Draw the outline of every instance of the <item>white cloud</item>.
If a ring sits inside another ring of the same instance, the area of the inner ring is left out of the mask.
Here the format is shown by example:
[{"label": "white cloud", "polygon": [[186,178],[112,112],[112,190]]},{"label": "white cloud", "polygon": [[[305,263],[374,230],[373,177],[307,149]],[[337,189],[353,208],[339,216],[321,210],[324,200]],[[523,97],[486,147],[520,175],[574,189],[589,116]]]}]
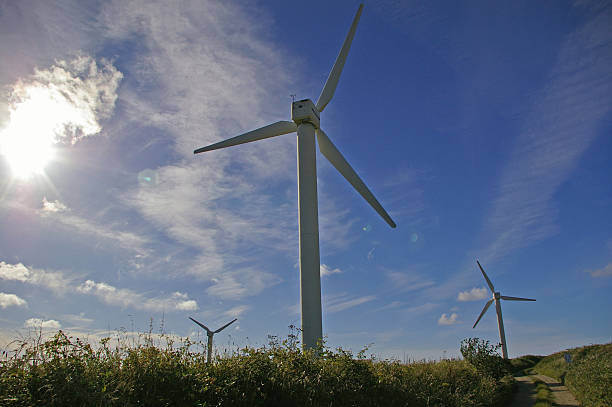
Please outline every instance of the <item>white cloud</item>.
[{"label": "white cloud", "polygon": [[488,290],[484,287],[479,288],[475,287],[468,291],[463,291],[458,294],[458,301],[474,301],[484,299],[488,297]]},{"label": "white cloud", "polygon": [[73,144],[83,138],[100,133],[101,127],[99,120],[108,118],[113,111],[117,95],[116,91],[122,75],[110,62],[103,60],[98,63],[91,56],[81,55],[69,61],[56,61],[55,65],[48,69],[36,69],[30,78],[18,80],[13,86],[9,96],[10,103],[9,110],[10,119],[7,126],[2,131],[2,149],[22,154],[27,147],[35,154],[41,149],[60,142]]},{"label": "white cloud", "polygon": [[14,280],[24,282],[28,280],[30,276],[30,272],[24,265],[20,263],[16,264],[8,264],[2,261],[0,264],[0,279],[9,280]]},{"label": "white cloud", "polygon": [[589,273],[592,277],[596,278],[605,277],[612,277],[612,263],[610,263],[604,267],[600,269],[594,270],[585,270],[585,272]]},{"label": "white cloud", "polygon": [[27,307],[27,303],[25,300],[14,294],[9,294],[1,292],[0,293],[0,307],[4,309],[10,306]]},{"label": "white cloud", "polygon": [[63,212],[68,210],[67,206],[62,203],[58,200],[52,201],[48,201],[45,196],[44,198],[43,196],[43,209],[41,210],[48,212]]},{"label": "white cloud", "polygon": [[130,307],[150,311],[174,311],[181,310],[185,311],[198,309],[197,301],[189,299],[187,293],[175,292],[170,295],[151,298],[129,289],[115,287],[107,283],[88,280],[80,284],[76,283],[74,278],[65,277],[62,272],[52,272],[36,269],[30,269],[20,263],[13,265],[0,261],[0,279],[19,281],[44,287],[53,291],[59,295],[72,290],[85,294],[93,295],[108,304],[124,307]]},{"label": "white cloud", "polygon": [[321,264],[320,267],[320,273],[321,277],[330,276],[328,275],[342,273],[342,271],[338,268],[332,269],[328,266],[325,264]]},{"label": "white cloud", "polygon": [[77,291],[84,294],[90,294],[95,296],[104,302],[110,305],[124,307],[130,307],[150,311],[190,311],[198,309],[197,302],[189,299],[188,295],[180,292],[175,292],[168,296],[162,296],[154,298],[146,298],[141,294],[125,288],[121,289],[103,282],[96,282],[92,280],[87,280],[76,288]]},{"label": "white cloud", "polygon": [[458,314],[454,313],[453,313],[449,316],[448,317],[446,313],[443,313],[439,319],[438,321],[438,325],[451,325],[456,324],[460,321],[456,320],[458,319]]},{"label": "white cloud", "polygon": [[21,263],[13,264],[8,264],[4,262],[0,262],[0,279],[18,281],[25,283],[42,286],[53,291],[57,294],[62,294],[72,286],[73,280],[64,276],[63,272],[54,272],[37,269],[28,268]]},{"label": "white cloud", "polygon": [[25,320],[24,327],[28,328],[57,329],[61,329],[61,324],[56,320],[51,319],[49,320],[44,320],[37,318],[32,318]]}]

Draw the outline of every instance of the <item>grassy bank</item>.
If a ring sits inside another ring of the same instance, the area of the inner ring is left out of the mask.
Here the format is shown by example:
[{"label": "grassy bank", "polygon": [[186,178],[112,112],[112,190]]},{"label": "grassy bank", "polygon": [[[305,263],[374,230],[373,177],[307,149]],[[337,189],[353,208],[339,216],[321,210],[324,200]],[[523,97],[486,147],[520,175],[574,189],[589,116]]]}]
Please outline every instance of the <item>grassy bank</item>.
[{"label": "grassy bank", "polygon": [[365,358],[363,352],[355,356],[346,351],[322,348],[318,357],[310,352],[302,352],[293,340],[257,349],[245,348],[237,355],[221,359],[207,366],[203,355],[190,351],[191,345],[188,341],[177,346],[170,341],[164,346],[156,346],[149,340],[140,345],[110,347],[107,339],[95,348],[79,340],[67,337],[60,331],[52,340],[35,343],[24,343],[19,351],[11,357],[5,356],[0,365],[0,404],[7,406],[43,405],[48,406],[137,406],[287,406],[503,406],[511,396],[514,383],[510,377],[494,378],[466,361],[454,360],[414,363],[407,365],[389,361],[373,361]]},{"label": "grassy bank", "polygon": [[[533,367],[534,372],[558,379],[566,385],[584,407],[601,407],[612,406],[612,344],[594,345],[571,349],[544,357]],[[568,364],[565,358],[566,353],[570,355],[571,360]]]},{"label": "grassy bank", "polygon": [[543,381],[537,379],[533,381],[536,386],[536,399],[533,407],[553,407],[553,397],[552,393],[548,387]]}]

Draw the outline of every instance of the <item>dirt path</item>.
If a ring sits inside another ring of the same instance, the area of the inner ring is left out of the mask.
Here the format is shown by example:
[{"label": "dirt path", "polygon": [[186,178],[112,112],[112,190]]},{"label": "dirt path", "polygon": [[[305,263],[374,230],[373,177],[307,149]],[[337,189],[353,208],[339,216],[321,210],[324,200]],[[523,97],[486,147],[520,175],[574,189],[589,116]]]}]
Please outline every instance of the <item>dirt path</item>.
[{"label": "dirt path", "polygon": [[535,375],[534,377],[546,383],[549,388],[553,394],[555,405],[561,407],[571,407],[580,406],[573,394],[569,392],[566,386],[562,385],[560,382],[555,379],[542,375]]},{"label": "dirt path", "polygon": [[531,407],[534,405],[536,397],[536,389],[531,377],[536,378],[546,383],[553,394],[554,400],[554,405],[558,407],[577,407],[579,404],[573,395],[569,391],[568,389],[555,379],[542,375],[536,375],[532,376],[525,376],[515,377],[518,383],[518,390],[510,407]]},{"label": "dirt path", "polygon": [[522,376],[514,378],[518,381],[518,391],[515,395],[514,399],[510,407],[532,407],[535,402],[536,393],[535,386],[529,376]]}]

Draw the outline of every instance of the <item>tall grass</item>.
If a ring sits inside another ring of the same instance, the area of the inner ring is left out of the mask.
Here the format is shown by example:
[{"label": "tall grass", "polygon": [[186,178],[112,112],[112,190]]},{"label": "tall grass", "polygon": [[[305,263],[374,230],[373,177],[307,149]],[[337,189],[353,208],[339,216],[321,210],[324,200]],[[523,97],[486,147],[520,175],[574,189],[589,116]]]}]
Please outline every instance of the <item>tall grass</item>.
[{"label": "tall grass", "polygon": [[503,406],[511,396],[513,385],[511,377],[495,378],[483,373],[465,360],[443,360],[439,362],[419,362],[406,365],[395,361],[374,361],[365,357],[365,351],[355,355],[343,349],[332,350],[323,346],[315,352],[300,350],[294,335],[282,342],[272,341],[269,346],[258,348],[246,347],[232,357],[220,358],[208,366],[202,354],[192,351],[193,344],[188,341],[176,343],[169,339],[163,344],[154,344],[150,337],[141,344],[118,343],[112,347],[108,338],[95,347],[59,332],[48,341],[23,342],[13,355],[4,357],[0,363],[0,406],[138,406],[381,406]]},{"label": "tall grass", "polygon": [[[556,378],[563,382],[584,407],[605,407],[612,406],[612,343],[601,345],[593,345],[571,349],[553,354],[544,358],[534,366],[534,370],[538,373]],[[567,363],[564,356],[567,352],[571,355],[571,362]]]}]

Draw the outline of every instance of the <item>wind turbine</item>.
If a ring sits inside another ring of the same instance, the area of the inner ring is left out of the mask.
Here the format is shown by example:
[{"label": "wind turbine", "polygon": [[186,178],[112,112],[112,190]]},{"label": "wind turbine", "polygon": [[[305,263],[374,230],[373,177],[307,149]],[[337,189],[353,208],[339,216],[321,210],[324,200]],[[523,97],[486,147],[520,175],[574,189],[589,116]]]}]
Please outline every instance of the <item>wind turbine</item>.
[{"label": "wind turbine", "polygon": [[485,305],[481,313],[473,326],[474,329],[478,323],[490,306],[493,301],[495,302],[499,332],[502,349],[502,354],[504,359],[508,358],[507,348],[504,328],[500,300],[519,301],[537,301],[534,299],[506,296],[501,295],[500,292],[495,292],[495,288],[477,259],[477,263],[486,281],[488,286],[493,294],[493,296]]},{"label": "wind turbine", "polygon": [[280,121],[220,142],[195,150],[194,154],[242,144],[290,133],[297,132],[298,193],[300,283],[302,341],[304,348],[315,348],[322,337],[322,322],[318,218],[315,134],[321,152],[331,163],[393,229],[397,226],[362,180],[348,163],[320,126],[320,114],[332,99],[351,45],[363,7],[361,3],[346,38],[316,104],[309,99],[293,101],[291,107],[291,121]]},{"label": "wind turbine", "polygon": [[212,331],[207,327],[205,325],[190,317],[188,318],[201,327],[206,330],[208,339],[207,344],[207,363],[210,363],[212,359],[212,354],[213,338],[214,334],[220,332],[237,320],[235,319],[218,329],[214,331]]}]

